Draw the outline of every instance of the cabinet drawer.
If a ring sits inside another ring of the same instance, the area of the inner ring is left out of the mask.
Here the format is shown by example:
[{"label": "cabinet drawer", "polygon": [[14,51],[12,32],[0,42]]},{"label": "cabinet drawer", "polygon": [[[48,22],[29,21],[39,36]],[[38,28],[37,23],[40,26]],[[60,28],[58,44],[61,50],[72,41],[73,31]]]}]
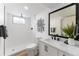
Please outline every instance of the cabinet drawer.
[{"label": "cabinet drawer", "polygon": [[58,56],[72,56],[72,55],[65,52],[59,50],[58,52]]},{"label": "cabinet drawer", "polygon": [[42,42],[39,42],[39,55],[42,56],[46,56],[47,54],[47,50],[45,46],[46,46],[46,44]]},{"label": "cabinet drawer", "polygon": [[48,56],[57,56],[57,49],[49,45],[48,46]]},{"label": "cabinet drawer", "polygon": [[63,52],[59,50],[57,54],[59,56],[63,56]]},{"label": "cabinet drawer", "polygon": [[39,55],[42,56],[57,56],[57,49],[45,43],[41,42],[39,44]]}]

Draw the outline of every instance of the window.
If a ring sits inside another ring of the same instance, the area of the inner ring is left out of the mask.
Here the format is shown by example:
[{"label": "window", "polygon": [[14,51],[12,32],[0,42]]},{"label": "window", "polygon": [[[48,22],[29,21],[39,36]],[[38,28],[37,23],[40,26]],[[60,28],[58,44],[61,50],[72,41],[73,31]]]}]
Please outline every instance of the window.
[{"label": "window", "polygon": [[13,23],[20,24],[25,24],[25,19],[21,17],[13,17]]}]

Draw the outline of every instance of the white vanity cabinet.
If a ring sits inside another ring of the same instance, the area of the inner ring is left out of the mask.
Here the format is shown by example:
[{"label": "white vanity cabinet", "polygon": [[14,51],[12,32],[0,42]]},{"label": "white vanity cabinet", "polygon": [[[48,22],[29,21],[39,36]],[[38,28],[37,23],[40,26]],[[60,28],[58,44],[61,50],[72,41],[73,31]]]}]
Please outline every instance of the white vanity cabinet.
[{"label": "white vanity cabinet", "polygon": [[72,56],[72,55],[62,51],[58,50],[58,56]]},{"label": "white vanity cabinet", "polygon": [[49,45],[45,43],[41,42],[39,42],[39,55],[42,56],[57,56],[57,49],[53,47],[52,47]]},{"label": "white vanity cabinet", "polygon": [[39,42],[39,55],[42,56],[46,56],[48,52],[46,51],[45,50],[45,46],[46,44],[42,42]]},{"label": "white vanity cabinet", "polygon": [[40,40],[39,45],[39,55],[42,56],[72,56],[72,55],[58,49],[44,42],[41,42]]},{"label": "white vanity cabinet", "polygon": [[57,50],[59,50],[49,45],[47,45],[48,49],[48,54],[46,55],[51,56],[57,56]]}]

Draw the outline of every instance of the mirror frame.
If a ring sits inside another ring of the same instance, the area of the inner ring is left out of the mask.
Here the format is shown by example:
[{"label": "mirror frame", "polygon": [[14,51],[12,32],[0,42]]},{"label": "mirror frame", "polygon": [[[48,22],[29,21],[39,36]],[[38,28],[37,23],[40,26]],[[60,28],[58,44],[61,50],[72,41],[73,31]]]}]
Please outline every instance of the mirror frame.
[{"label": "mirror frame", "polygon": [[[78,3],[72,3],[70,4],[65,6],[56,10],[49,13],[48,16],[48,35],[57,37],[68,38],[68,37],[56,35],[50,34],[50,15],[54,13],[64,9],[71,6],[76,5],[76,12],[75,10],[76,14],[76,24],[79,24],[79,15],[78,17],[79,13],[79,10],[78,12],[79,8],[78,9],[79,5]],[[76,35],[76,30],[75,33]]]}]

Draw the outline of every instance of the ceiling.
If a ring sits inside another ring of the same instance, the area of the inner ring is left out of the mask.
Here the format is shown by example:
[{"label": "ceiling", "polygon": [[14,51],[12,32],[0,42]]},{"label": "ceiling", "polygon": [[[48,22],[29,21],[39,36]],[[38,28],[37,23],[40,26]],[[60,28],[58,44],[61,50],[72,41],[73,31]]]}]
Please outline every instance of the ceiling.
[{"label": "ceiling", "polygon": [[[22,13],[24,17],[30,17],[35,15],[41,12],[42,11],[46,10],[47,9],[54,10],[58,8],[62,7],[69,4],[66,3],[9,3],[5,4],[5,6],[7,8],[5,8],[8,13],[12,13],[11,14],[20,16],[21,14]],[[28,6],[29,9],[27,10],[24,9],[24,6]]]}]

